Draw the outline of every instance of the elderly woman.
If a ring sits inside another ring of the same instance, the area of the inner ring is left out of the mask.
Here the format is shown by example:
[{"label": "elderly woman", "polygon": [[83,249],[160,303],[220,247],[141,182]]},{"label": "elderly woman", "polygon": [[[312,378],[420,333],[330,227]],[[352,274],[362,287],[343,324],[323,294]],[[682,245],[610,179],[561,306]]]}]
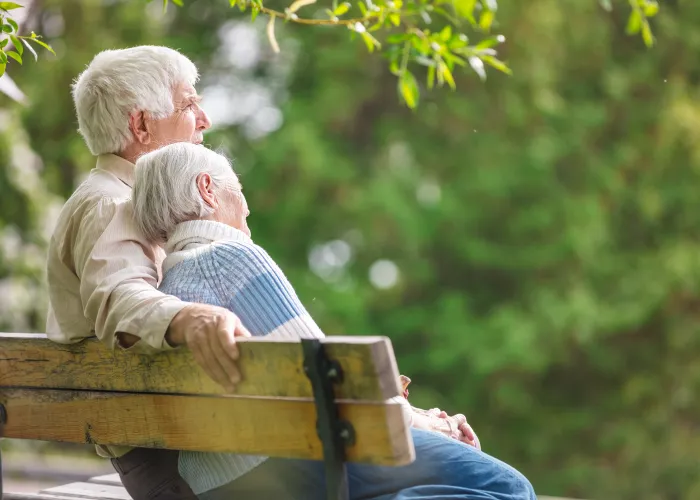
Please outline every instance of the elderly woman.
[{"label": "elderly woman", "polygon": [[[324,335],[301,303],[282,271],[262,248],[252,242],[246,220],[249,210],[240,183],[226,158],[200,146],[180,142],[142,156],[138,161],[132,201],[136,223],[147,239],[164,245],[167,256],[163,264],[161,291],[186,301],[206,303],[227,308],[237,315],[252,335],[272,335],[283,338],[320,337]],[[417,460],[403,468],[352,464],[348,465],[350,497],[354,499],[404,499],[537,500],[528,480],[514,469],[482,452],[473,445],[471,430],[460,420],[446,426],[434,425],[451,421],[444,413],[431,415],[412,408],[405,401],[406,417],[410,419]],[[234,454],[181,452],[179,458],[180,474],[202,500],[227,500],[241,498],[311,500],[325,498],[324,469],[321,462]],[[426,430],[435,427],[443,432]]]}]

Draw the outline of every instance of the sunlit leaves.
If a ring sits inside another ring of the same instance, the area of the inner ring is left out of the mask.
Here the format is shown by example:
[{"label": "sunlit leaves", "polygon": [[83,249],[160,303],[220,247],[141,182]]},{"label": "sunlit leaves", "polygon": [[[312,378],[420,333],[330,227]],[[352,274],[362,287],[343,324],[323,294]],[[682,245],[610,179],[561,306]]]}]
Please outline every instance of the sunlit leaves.
[{"label": "sunlit leaves", "polygon": [[[9,11],[23,7],[15,2],[0,2],[0,36],[5,35],[0,40],[0,77],[4,74],[7,65],[10,59],[21,65],[23,63],[24,45],[28,47],[29,51],[33,54],[36,60],[38,56],[36,52],[31,46],[28,41],[35,43],[55,55],[54,50],[47,44],[40,39],[40,37],[33,32],[28,36],[19,35],[19,27],[16,21],[9,17]],[[12,42],[12,47],[8,49],[9,43]]]},{"label": "sunlit leaves", "polygon": [[657,0],[628,0],[632,9],[627,22],[626,30],[627,34],[632,35],[641,34],[642,39],[647,47],[653,46],[655,42],[650,25],[649,19],[655,16],[659,10],[659,6]]},{"label": "sunlit leaves", "polygon": [[22,8],[23,6],[17,3],[13,2],[9,2],[3,1],[4,2],[0,2],[0,10],[7,11],[13,10],[15,9]]},{"label": "sunlit leaves", "polygon": [[[352,0],[339,3],[335,0],[325,9],[326,19],[308,15],[303,17],[298,14],[305,7],[315,4],[318,0],[295,0],[282,12],[266,7],[261,0],[228,0],[230,7],[237,7],[242,13],[250,8],[252,21],[260,14],[269,16],[265,31],[271,48],[276,54],[280,49],[275,33],[275,18],[307,25],[342,25],[361,38],[369,52],[381,52],[388,58],[390,71],[397,76],[400,98],[411,109],[419,102],[419,79],[425,78],[427,88],[446,85],[453,89],[457,87],[454,70],[461,66],[470,70],[482,80],[487,79],[487,66],[507,74],[511,73],[506,63],[497,58],[497,46],[506,40],[501,34],[491,35],[497,27],[498,0]],[[7,13],[22,6],[13,2],[0,2],[0,32],[10,36],[15,49],[10,58],[21,64],[24,44],[36,59],[38,55],[28,40],[53,53],[53,49],[33,33],[29,37],[19,36],[17,23]],[[655,40],[648,20],[658,13],[659,7],[657,0],[627,0],[631,9],[626,28],[628,35],[640,35],[647,46],[652,46]],[[186,0],[163,0],[164,10],[170,3],[182,7]],[[600,5],[607,11],[613,9],[612,0],[599,0]],[[0,40],[3,74],[8,57]],[[476,40],[476,44],[470,44],[470,36]]]}]

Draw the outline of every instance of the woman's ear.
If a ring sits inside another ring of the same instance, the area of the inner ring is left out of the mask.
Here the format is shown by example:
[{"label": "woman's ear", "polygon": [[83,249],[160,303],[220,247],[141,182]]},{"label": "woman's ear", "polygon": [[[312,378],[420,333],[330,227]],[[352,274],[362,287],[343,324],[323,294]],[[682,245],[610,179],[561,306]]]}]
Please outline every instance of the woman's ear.
[{"label": "woman's ear", "polygon": [[135,111],[129,114],[129,127],[135,140],[141,144],[149,144],[151,141],[151,135],[148,129],[148,125],[149,117],[146,112],[140,111]]},{"label": "woman's ear", "polygon": [[211,177],[208,173],[201,173],[197,175],[196,181],[197,187],[201,197],[207,205],[214,209],[218,209],[218,201],[214,193],[214,188],[213,181]]}]

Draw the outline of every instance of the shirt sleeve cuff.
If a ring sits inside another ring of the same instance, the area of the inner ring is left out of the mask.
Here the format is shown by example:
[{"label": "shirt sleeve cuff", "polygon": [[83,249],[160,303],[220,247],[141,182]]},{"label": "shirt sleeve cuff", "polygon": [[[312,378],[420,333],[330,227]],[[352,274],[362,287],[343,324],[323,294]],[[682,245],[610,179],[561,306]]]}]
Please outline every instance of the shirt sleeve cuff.
[{"label": "shirt sleeve cuff", "polygon": [[188,303],[175,298],[162,302],[156,310],[151,313],[142,323],[140,331],[141,331],[140,340],[127,348],[120,345],[120,349],[136,353],[142,353],[162,351],[168,351],[176,349],[181,346],[174,346],[168,343],[165,337],[169,326],[172,320]]}]

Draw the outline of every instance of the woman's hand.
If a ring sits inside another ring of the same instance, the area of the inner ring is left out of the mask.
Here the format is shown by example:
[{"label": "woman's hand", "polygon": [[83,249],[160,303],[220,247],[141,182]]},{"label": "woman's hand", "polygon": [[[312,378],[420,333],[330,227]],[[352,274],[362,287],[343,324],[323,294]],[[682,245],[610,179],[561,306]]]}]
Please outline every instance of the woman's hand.
[{"label": "woman's hand", "polygon": [[480,449],[480,444],[478,438],[473,430],[466,420],[465,416],[461,414],[450,416],[445,412],[439,409],[423,410],[417,408],[413,408],[413,427],[420,429],[438,432],[444,435]]},{"label": "woman's hand", "polygon": [[[419,429],[438,432],[469,445],[473,446],[480,450],[481,448],[479,440],[472,428],[467,422],[466,417],[462,414],[457,414],[453,416],[449,416],[446,412],[436,408],[429,410],[424,410],[409,406],[406,401],[406,410],[411,413],[410,418],[412,427]],[[403,398],[407,401],[409,393],[407,388],[411,382],[410,378],[400,374],[400,381],[403,392]]]},{"label": "woman's hand", "polygon": [[462,414],[457,414],[451,417],[445,411],[440,411],[439,417],[453,422],[456,426],[458,432],[455,438],[480,450],[481,448],[479,440],[473,429],[468,423],[466,417]]}]

